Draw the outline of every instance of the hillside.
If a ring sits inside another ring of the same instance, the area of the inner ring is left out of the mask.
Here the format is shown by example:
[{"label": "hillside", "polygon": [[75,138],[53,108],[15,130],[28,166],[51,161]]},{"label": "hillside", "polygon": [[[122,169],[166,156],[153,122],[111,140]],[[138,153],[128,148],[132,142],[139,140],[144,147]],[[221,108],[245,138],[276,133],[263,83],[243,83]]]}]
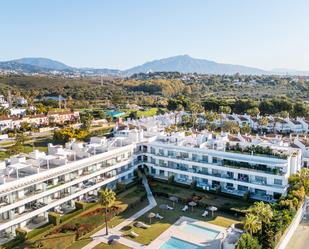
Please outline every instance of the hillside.
[{"label": "hillside", "polygon": [[244,74],[254,74],[258,75],[265,74],[270,74],[269,72],[256,68],[249,67],[237,65],[217,63],[216,62],[203,59],[199,59],[193,58],[187,55],[181,55],[163,59],[151,61],[139,66],[126,70],[127,74],[142,73],[146,73],[150,71],[156,72],[155,71],[169,72],[175,71],[183,73],[191,73],[214,74],[233,74],[237,73]]}]

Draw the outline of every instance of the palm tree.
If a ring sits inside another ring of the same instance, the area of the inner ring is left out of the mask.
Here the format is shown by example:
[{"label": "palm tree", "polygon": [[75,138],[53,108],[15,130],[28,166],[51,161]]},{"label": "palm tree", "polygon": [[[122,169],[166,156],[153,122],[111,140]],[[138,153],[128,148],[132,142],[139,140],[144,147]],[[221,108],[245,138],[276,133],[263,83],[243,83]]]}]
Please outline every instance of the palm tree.
[{"label": "palm tree", "polygon": [[244,223],[244,229],[249,232],[251,236],[256,233],[260,230],[261,230],[261,223],[257,216],[253,214],[249,213],[246,216]]},{"label": "palm tree", "polygon": [[114,204],[116,199],[116,195],[114,191],[108,188],[107,188],[100,192],[99,200],[99,204],[100,203],[103,208],[104,206],[105,212],[105,221],[106,231],[106,235],[108,235],[108,231],[107,216],[107,212],[108,208],[109,208]]},{"label": "palm tree", "polygon": [[255,202],[254,204],[249,210],[250,213],[256,215],[261,223],[261,232],[263,228],[263,225],[268,224],[269,224],[273,217],[273,212],[271,207],[269,204],[265,204],[265,203],[261,201],[262,202]]},{"label": "palm tree", "polygon": [[269,204],[265,204],[265,203],[261,201],[262,202],[255,202],[252,209],[251,209],[253,214],[254,212],[262,223],[269,223],[271,220],[273,216],[273,212],[271,206]]}]

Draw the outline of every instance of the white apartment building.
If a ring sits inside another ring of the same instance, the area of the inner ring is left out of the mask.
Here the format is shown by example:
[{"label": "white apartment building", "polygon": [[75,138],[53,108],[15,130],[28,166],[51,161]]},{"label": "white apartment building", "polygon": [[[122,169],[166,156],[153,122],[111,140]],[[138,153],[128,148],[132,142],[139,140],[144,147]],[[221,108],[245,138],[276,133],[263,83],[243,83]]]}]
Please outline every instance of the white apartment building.
[{"label": "white apartment building", "polygon": [[[166,179],[173,176],[175,181],[189,185],[194,181],[197,187],[207,190],[218,190],[233,195],[242,196],[246,193],[250,193],[251,198],[260,200],[273,201],[286,193],[288,185],[288,177],[300,170],[302,154],[301,149],[291,147],[278,137],[239,136],[232,136],[226,133],[216,134],[205,131],[186,136],[184,132],[166,133],[163,128],[181,120],[178,114],[173,113],[137,120],[130,120],[123,125],[116,127],[113,138],[91,138],[90,143],[74,142],[68,143],[63,147],[50,144],[47,153],[35,151],[26,156],[22,155],[13,157],[4,162],[0,162],[0,239],[14,236],[16,227],[29,228],[40,222],[46,222],[49,211],[64,212],[69,209],[73,209],[77,200],[86,200],[91,195],[95,195],[103,187],[114,187],[117,181],[128,183],[134,179],[134,170],[138,167],[144,167],[155,178]],[[247,150],[254,145],[254,153]]]},{"label": "white apartment building", "polygon": [[[253,139],[251,141],[232,138],[227,134],[215,135],[211,133],[205,132],[195,136],[185,136],[183,132],[172,135],[161,133],[152,141],[138,147],[142,154],[138,159],[143,160],[150,173],[153,177],[167,180],[169,177],[174,176],[174,181],[189,185],[195,180],[197,186],[206,190],[216,190],[219,186],[221,191],[234,195],[243,196],[245,192],[250,193],[250,197],[259,200],[274,201],[286,193],[288,182],[288,176],[299,171],[301,166],[301,150],[295,148],[283,146],[274,140],[268,141]],[[273,153],[271,155],[241,152],[252,145],[259,148],[266,148]]]},{"label": "white apartment building", "polygon": [[117,137],[108,140],[104,138],[91,138],[90,143],[73,142],[65,144],[65,147],[61,146],[49,144],[47,154],[39,151],[34,151],[26,156],[21,155],[13,157],[6,161],[0,162],[0,241],[4,242],[14,236],[16,227],[23,227],[27,229],[47,220],[49,210],[63,213],[74,208],[75,201],[89,198],[89,195],[96,195],[98,190],[105,186],[114,187],[117,181],[128,183],[133,180],[133,172],[137,165],[133,162],[134,158],[133,155],[137,140],[141,139],[132,131],[130,137]]},{"label": "white apartment building", "polygon": [[302,150],[302,166],[308,168],[309,166],[309,139],[305,136],[301,138],[297,136],[294,140],[294,144],[299,148]]}]

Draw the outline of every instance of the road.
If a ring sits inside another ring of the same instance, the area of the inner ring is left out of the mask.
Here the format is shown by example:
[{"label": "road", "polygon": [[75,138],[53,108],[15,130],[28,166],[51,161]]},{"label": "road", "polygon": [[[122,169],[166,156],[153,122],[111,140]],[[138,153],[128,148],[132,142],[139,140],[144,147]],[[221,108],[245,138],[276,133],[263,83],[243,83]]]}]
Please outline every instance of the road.
[{"label": "road", "polygon": [[309,247],[309,226],[307,225],[300,224],[293,235],[286,248],[287,249],[308,249]]}]

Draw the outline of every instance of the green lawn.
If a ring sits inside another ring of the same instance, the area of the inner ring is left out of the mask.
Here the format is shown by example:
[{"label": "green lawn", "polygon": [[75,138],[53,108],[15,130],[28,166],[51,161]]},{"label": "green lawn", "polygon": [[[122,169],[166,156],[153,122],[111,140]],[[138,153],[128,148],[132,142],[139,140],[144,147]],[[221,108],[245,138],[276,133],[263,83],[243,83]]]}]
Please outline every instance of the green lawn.
[{"label": "green lawn", "polygon": [[[211,217],[211,213],[208,217],[202,217],[202,213],[206,210],[196,207],[192,211],[191,209],[184,213],[181,209],[185,206],[182,204],[175,204],[174,210],[163,210],[159,208],[160,204],[167,204],[171,206],[173,205],[168,199],[164,198],[156,198],[158,205],[149,212],[142,216],[137,220],[150,225],[150,221],[147,216],[150,212],[157,213],[164,217],[161,221],[155,218],[152,219],[151,227],[146,229],[140,228],[135,227],[134,224],[136,221],[127,226],[123,228],[122,232],[126,235],[126,237],[142,244],[147,245],[150,243],[177,221],[181,216],[185,216],[196,219],[209,222],[213,224],[225,227],[229,227],[231,224],[240,223],[239,219],[235,218],[235,217],[219,211],[214,213],[214,217]],[[133,229],[139,236],[135,238],[130,237],[130,233]]]},{"label": "green lawn", "polygon": [[[48,143],[52,143],[54,142],[53,139],[49,138],[42,138],[44,139],[39,139],[28,141],[25,142],[21,149],[22,151],[20,152],[28,154],[34,150],[38,150],[43,152],[47,152],[48,148],[47,147]],[[0,151],[0,160],[3,160],[8,158],[11,156],[5,151]],[[10,148],[8,147],[10,146],[6,147],[4,148],[6,149]],[[14,145],[14,142],[13,143]]]},{"label": "green lawn", "polygon": [[102,243],[101,243],[95,247],[93,248],[96,249],[131,249],[131,248],[126,246],[119,243],[115,245],[112,245],[112,246]]},{"label": "green lawn", "polygon": [[[51,227],[51,228],[32,238],[14,248],[23,249],[27,249],[34,248],[33,245],[35,242],[41,244],[43,249],[62,249],[66,248],[71,249],[79,249],[88,244],[91,240],[90,236],[96,232],[104,227],[104,218],[102,215],[88,216],[83,216],[84,214],[96,209],[101,206],[98,204],[89,204],[89,208],[83,212],[77,211],[71,214],[66,215],[69,216],[73,216],[68,219],[64,216],[61,217],[64,222],[59,225],[60,227],[64,224],[85,224],[92,225],[96,228],[89,233],[80,238],[78,241],[74,241],[75,239],[75,233],[69,232],[64,233],[50,234],[56,227]],[[133,187],[121,193],[117,196],[117,200],[115,206],[119,207],[122,210],[120,214],[114,217],[109,223],[109,227],[113,227],[117,225],[141,209],[148,205],[147,199],[140,201],[141,196],[145,195],[145,191],[143,187],[139,186],[133,186]],[[35,233],[39,228],[31,231],[31,233]],[[0,247],[7,249],[14,247]],[[132,204],[137,203],[134,205]]]},{"label": "green lawn", "polygon": [[[140,110],[137,111],[137,116],[138,118],[143,117],[148,117],[156,115],[158,108],[149,108],[149,109],[144,111]],[[122,110],[126,112],[125,117],[128,117],[133,110],[131,110],[125,109],[127,110]]]},{"label": "green lawn", "polygon": [[154,192],[158,192],[167,193],[176,196],[180,198],[189,199],[192,197],[192,194],[195,194],[203,198],[199,201],[208,205],[212,205],[217,207],[221,207],[228,208],[236,210],[245,210],[250,207],[251,203],[241,199],[242,198],[231,197],[213,193],[190,189],[190,187],[185,187],[172,185],[167,183],[160,182],[153,180],[149,182]]}]

